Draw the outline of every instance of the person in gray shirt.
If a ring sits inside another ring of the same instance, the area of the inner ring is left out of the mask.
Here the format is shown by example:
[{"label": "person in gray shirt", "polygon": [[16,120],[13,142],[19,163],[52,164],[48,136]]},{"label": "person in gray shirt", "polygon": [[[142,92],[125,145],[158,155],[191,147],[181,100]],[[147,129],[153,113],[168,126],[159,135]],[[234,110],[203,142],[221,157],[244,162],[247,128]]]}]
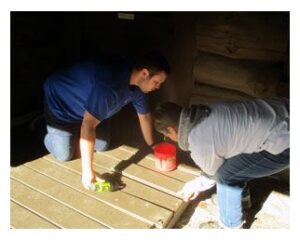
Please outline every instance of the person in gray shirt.
[{"label": "person in gray shirt", "polygon": [[220,213],[219,225],[224,228],[243,228],[243,217],[242,200],[250,200],[249,190],[246,183],[253,179],[268,176],[281,171],[289,167],[289,99],[273,98],[271,99],[256,99],[243,101],[218,103],[210,105],[195,105],[185,108],[170,102],[163,103],[156,108],[153,115],[155,129],[178,144],[182,150],[189,151],[194,162],[200,167],[204,174],[194,180],[187,182],[178,194],[183,196],[184,201],[194,200],[202,192],[217,184],[217,196]]}]

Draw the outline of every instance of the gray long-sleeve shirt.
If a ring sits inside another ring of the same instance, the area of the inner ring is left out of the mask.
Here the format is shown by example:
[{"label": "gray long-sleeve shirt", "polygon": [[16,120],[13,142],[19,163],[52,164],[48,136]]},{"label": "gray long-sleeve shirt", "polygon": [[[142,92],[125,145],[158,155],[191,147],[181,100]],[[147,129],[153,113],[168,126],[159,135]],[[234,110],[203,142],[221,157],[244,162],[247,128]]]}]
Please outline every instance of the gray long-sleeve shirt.
[{"label": "gray long-sleeve shirt", "polygon": [[238,102],[230,103],[221,103],[210,105],[211,111],[210,115],[202,121],[193,127],[188,135],[188,148],[191,152],[191,157],[200,168],[209,175],[214,175],[220,166],[223,164],[224,160],[242,153],[250,153],[259,152],[264,150],[274,154],[278,154],[289,148],[289,112],[288,108],[289,102],[281,99],[277,99],[265,100],[258,99],[251,101]]}]

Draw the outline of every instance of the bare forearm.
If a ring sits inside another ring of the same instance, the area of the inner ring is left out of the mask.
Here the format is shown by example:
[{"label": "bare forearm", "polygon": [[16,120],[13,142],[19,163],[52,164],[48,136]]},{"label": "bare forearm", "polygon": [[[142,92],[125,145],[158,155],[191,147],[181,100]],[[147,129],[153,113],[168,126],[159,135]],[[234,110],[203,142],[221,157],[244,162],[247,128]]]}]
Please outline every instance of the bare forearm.
[{"label": "bare forearm", "polygon": [[80,141],[81,158],[82,164],[82,171],[93,171],[93,156],[95,141],[95,129],[91,127],[87,126],[83,124],[81,128]]},{"label": "bare forearm", "polygon": [[143,115],[138,114],[141,128],[145,141],[148,145],[152,145],[154,142],[153,137],[153,133],[152,118],[150,113]]}]

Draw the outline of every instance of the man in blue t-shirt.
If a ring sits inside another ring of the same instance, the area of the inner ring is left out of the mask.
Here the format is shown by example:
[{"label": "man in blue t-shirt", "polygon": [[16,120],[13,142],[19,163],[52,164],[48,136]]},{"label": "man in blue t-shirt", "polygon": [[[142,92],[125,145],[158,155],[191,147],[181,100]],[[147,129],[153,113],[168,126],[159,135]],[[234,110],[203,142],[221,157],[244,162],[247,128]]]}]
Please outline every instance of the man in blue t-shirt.
[{"label": "man in blue t-shirt", "polygon": [[136,109],[144,139],[149,146],[153,145],[152,125],[151,116],[148,107],[146,93],[159,89],[170,73],[170,67],[166,59],[159,52],[151,52],[136,61],[133,61],[124,57],[116,56],[104,56],[92,61],[86,61],[75,65],[65,70],[56,72],[49,77],[44,84],[45,102],[45,114],[47,122],[47,134],[44,140],[45,145],[49,152],[55,156],[57,160],[66,161],[74,158],[75,152],[79,142],[82,164],[82,184],[87,190],[96,179],[95,172],[93,168],[93,154],[94,150],[103,151],[108,147],[110,139],[110,134],[108,126],[105,120],[117,113],[123,107],[131,102]]}]

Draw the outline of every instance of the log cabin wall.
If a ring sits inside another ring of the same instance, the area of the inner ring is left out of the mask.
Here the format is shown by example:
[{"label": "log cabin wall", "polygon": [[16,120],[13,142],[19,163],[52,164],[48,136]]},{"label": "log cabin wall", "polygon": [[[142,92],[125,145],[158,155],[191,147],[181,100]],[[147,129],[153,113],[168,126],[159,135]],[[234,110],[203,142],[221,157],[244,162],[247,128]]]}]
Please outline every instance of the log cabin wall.
[{"label": "log cabin wall", "polygon": [[193,65],[193,89],[191,93],[190,104],[203,103],[211,103],[224,100],[227,101],[253,98],[254,97],[267,97],[280,96],[289,97],[289,14],[286,12],[205,12],[198,14],[195,21],[196,29],[196,47],[197,51],[196,58]]},{"label": "log cabin wall", "polygon": [[195,36],[196,36],[195,22],[196,18],[200,13],[191,12],[185,13],[179,12],[177,13],[168,13],[168,24],[169,28],[168,33],[167,43],[164,47],[165,53],[171,65],[171,74],[166,83],[162,86],[161,90],[155,93],[153,93],[159,97],[153,98],[153,105],[163,101],[172,101],[182,105],[187,105],[189,101],[194,84],[193,77],[193,65],[197,55],[196,40]]}]

